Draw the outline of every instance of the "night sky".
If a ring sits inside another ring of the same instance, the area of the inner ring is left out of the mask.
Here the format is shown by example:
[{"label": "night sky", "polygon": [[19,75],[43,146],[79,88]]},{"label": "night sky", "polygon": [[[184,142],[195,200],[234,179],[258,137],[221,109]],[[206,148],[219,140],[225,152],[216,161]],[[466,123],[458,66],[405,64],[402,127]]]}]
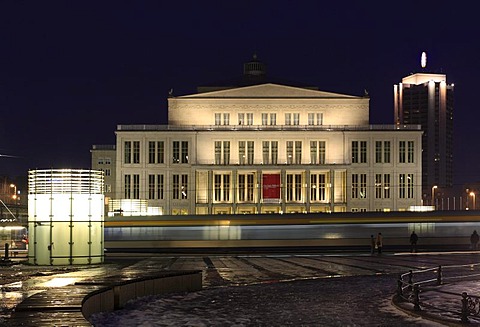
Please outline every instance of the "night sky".
[{"label": "night sky", "polygon": [[193,94],[198,86],[241,76],[244,63],[255,53],[267,66],[269,76],[316,86],[321,90],[361,96],[367,90],[371,98],[371,124],[393,124],[393,85],[409,74],[421,71],[420,56],[422,51],[428,52],[427,71],[447,74],[447,83],[455,83],[455,184],[480,181],[478,143],[480,112],[477,81],[480,73],[480,27],[475,9],[460,1],[385,1],[379,4],[368,1],[120,1],[39,1],[1,0],[0,8],[0,154],[17,157],[0,156],[0,175],[26,176],[28,169],[43,168],[89,168],[91,144],[114,144],[116,124],[166,124],[168,90],[173,89],[175,95]]}]

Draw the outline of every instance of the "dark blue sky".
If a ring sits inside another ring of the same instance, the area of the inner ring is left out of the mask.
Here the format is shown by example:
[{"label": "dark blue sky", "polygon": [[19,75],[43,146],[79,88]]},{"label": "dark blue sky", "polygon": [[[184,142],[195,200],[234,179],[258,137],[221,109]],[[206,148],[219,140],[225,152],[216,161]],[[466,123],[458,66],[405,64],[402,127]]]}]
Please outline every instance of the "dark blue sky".
[{"label": "dark blue sky", "polygon": [[371,97],[371,123],[393,123],[393,85],[409,74],[420,70],[420,53],[425,50],[428,55],[428,71],[447,73],[447,81],[455,84],[455,160],[456,184],[480,180],[480,175],[476,167],[479,157],[478,135],[480,113],[477,97],[477,82],[480,71],[480,29],[475,10],[464,3],[445,1],[407,1],[372,5],[367,1],[126,1],[34,1],[4,0],[0,5],[0,153],[19,156],[15,158],[0,157],[0,175],[26,175],[31,168],[70,167],[88,168],[90,164],[90,149],[92,144],[114,144],[116,124],[160,124],[166,122],[168,92],[172,87],[176,95],[194,93],[196,86],[241,76],[243,63],[249,60],[254,52],[268,65],[268,75],[317,86],[324,91],[360,95],[367,89]]}]

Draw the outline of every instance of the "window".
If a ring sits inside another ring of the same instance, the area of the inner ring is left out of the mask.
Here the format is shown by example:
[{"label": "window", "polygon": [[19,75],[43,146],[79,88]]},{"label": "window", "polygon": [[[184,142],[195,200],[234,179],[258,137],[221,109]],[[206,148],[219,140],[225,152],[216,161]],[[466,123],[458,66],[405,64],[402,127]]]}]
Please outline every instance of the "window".
[{"label": "window", "polygon": [[308,125],[312,126],[315,125],[323,125],[323,113],[308,113]]},{"label": "window", "polygon": [[399,177],[399,198],[406,198],[410,199],[414,197],[414,187],[413,182],[414,184],[414,178],[413,174],[400,174]]},{"label": "window", "polygon": [[134,141],[133,144],[133,163],[136,164],[140,163],[140,142],[138,141]]},{"label": "window", "polygon": [[300,141],[295,141],[295,164],[301,164],[302,158],[302,142]]},{"label": "window", "polygon": [[247,125],[253,125],[253,113],[248,113],[246,114],[247,116]]},{"label": "window", "polygon": [[173,141],[173,158],[172,163],[176,164],[177,163],[187,163],[189,162],[188,151],[188,141]]},{"label": "window", "polygon": [[140,190],[140,177],[138,174],[134,174],[133,177],[133,199],[140,199],[139,188]]},{"label": "window", "polygon": [[163,199],[164,195],[164,175],[155,175],[151,174],[153,175],[148,175],[148,199]]},{"label": "window", "polygon": [[414,163],[414,142],[412,141],[408,141],[407,146],[407,162],[410,163]]},{"label": "window", "polygon": [[287,151],[286,156],[287,154],[287,164],[293,164],[293,163],[297,164],[301,164],[302,154],[302,142],[300,141],[287,141],[287,148],[286,146]]},{"label": "window", "polygon": [[276,165],[278,162],[278,141],[271,141],[271,164]]},{"label": "window", "polygon": [[383,191],[382,184],[382,174],[375,174],[375,198],[378,199],[382,198]]},{"label": "window", "polygon": [[390,198],[390,174],[384,174],[384,179],[383,184],[384,182],[383,188],[384,192],[383,197],[387,199],[388,198]]},{"label": "window", "polygon": [[124,178],[124,198],[126,199],[130,199],[131,197],[131,175],[125,175]]},{"label": "window", "polygon": [[149,150],[148,163],[151,164],[155,163],[156,161],[156,142],[150,141],[149,142],[149,147],[148,145]]},{"label": "window", "polygon": [[390,141],[376,141],[375,144],[375,163],[390,163]]},{"label": "window", "polygon": [[263,155],[262,160],[263,164],[264,164],[268,165],[270,160],[270,142],[268,141],[263,141],[262,144],[262,151]]},{"label": "window", "polygon": [[270,125],[274,125],[272,126],[276,125],[276,113],[272,113],[271,115],[270,113]]},{"label": "window", "polygon": [[111,163],[111,158],[105,158],[105,163],[106,165],[110,165]]},{"label": "window", "polygon": [[365,141],[361,141],[360,144],[360,163],[366,163],[367,161],[367,142]]},{"label": "window", "polygon": [[414,141],[399,141],[399,163],[414,163]]},{"label": "window", "polygon": [[263,113],[261,114],[262,120],[262,125],[268,125],[268,115],[267,113]]},{"label": "window", "polygon": [[406,161],[406,155],[405,153],[406,149],[406,145],[405,141],[400,141],[399,144],[399,162],[401,163],[405,163]]},{"label": "window", "polygon": [[353,163],[357,163],[359,162],[358,151],[358,141],[352,141],[352,145],[351,150],[352,151],[351,156],[351,162]]},{"label": "window", "polygon": [[254,141],[248,141],[247,144],[247,164],[251,165],[254,164]]},{"label": "window", "polygon": [[310,141],[310,163],[313,164],[325,164],[326,158],[326,142],[324,141]]},{"label": "window", "polygon": [[[230,124],[230,114],[228,113],[215,113],[215,125],[219,126],[220,125],[228,125]],[[222,118],[223,116],[223,120],[222,122]]]},{"label": "window", "polygon": [[285,125],[290,125],[292,124],[291,117],[291,113],[286,113],[285,116]]},{"label": "window", "polygon": [[376,141],[375,144],[375,162],[378,163],[382,163],[382,142],[380,141]]},{"label": "window", "polygon": [[104,164],[104,158],[98,158],[98,164],[100,164],[100,165]]},{"label": "window", "polygon": [[157,163],[160,164],[164,164],[164,141],[158,141],[157,144]]},{"label": "window", "polygon": [[182,141],[182,152],[181,163],[187,163],[189,162],[188,153],[188,142],[186,141]]},{"label": "window", "polygon": [[148,199],[155,199],[155,175],[148,174]]},{"label": "window", "polygon": [[244,125],[245,123],[245,114],[243,113],[238,113],[238,125]]},{"label": "window", "polygon": [[310,199],[312,202],[321,201],[326,201],[326,174],[311,174],[310,177]]},{"label": "window", "polygon": [[154,142],[156,141],[149,141],[149,148],[148,163],[151,164],[156,164],[154,163],[163,164],[164,162],[164,142],[162,141]]},{"label": "window", "polygon": [[173,199],[187,199],[188,197],[188,192],[187,194],[188,186],[188,175],[184,174],[174,174],[173,176],[172,174],[173,180]]},{"label": "window", "polygon": [[287,141],[286,148],[287,154],[286,152],[287,158],[287,164],[292,164],[293,162],[293,141]]},{"label": "window", "polygon": [[318,142],[319,148],[319,164],[325,164],[326,162],[326,142],[324,141],[320,141]]},{"label": "window", "polygon": [[180,142],[178,141],[173,141],[173,164],[180,163]]},{"label": "window", "polygon": [[246,142],[244,141],[239,141],[239,164],[244,165],[246,162]]},{"label": "window", "polygon": [[[262,125],[276,125],[276,114],[274,113],[269,114],[267,113],[261,113]],[[253,125],[253,113],[249,115],[251,115],[251,120]],[[247,115],[247,121],[249,120],[248,113]],[[270,116],[270,121],[269,119]]]},{"label": "window", "polygon": [[390,163],[390,141],[384,141],[384,158],[383,156],[384,163]]},{"label": "window", "polygon": [[263,141],[262,146],[263,152],[262,150],[263,156],[263,164],[271,164],[276,165],[278,161],[278,141]]},{"label": "window", "polygon": [[293,121],[293,125],[297,125],[298,127],[300,120],[300,114],[298,113],[294,113],[293,116],[294,120]]},{"label": "window", "polygon": [[351,157],[352,163],[367,163],[367,142],[365,141],[352,141],[352,146],[351,148],[352,152]]},{"label": "window", "polygon": [[214,200],[217,202],[226,202],[230,201],[230,178],[231,178],[230,174],[214,174]]},{"label": "window", "polygon": [[230,141],[215,141],[215,164],[218,165],[224,164],[226,165],[230,164]]},{"label": "window", "polygon": [[354,199],[362,199],[367,198],[367,189],[366,180],[367,182],[366,174],[352,174],[352,187],[351,192],[352,190],[351,197]]},{"label": "window", "polygon": [[290,202],[296,202],[301,201],[302,197],[302,175],[300,174],[287,174],[286,177],[286,200]]},{"label": "window", "polygon": [[157,174],[157,199],[164,199],[164,176],[163,174],[159,174],[158,176]]},{"label": "window", "polygon": [[252,173],[247,173],[245,174],[239,173],[238,178],[238,198],[239,202],[253,202],[254,200],[254,185],[255,175]]},{"label": "window", "polygon": [[111,169],[105,169],[104,172],[105,172],[105,176],[111,176]]},{"label": "window", "polygon": [[125,141],[124,144],[124,163],[126,164],[130,164],[131,162],[131,145],[132,147],[131,141]]},{"label": "window", "polygon": [[317,141],[310,141],[310,163],[313,164],[317,164],[317,156],[318,158],[317,149]]},{"label": "window", "polygon": [[105,184],[105,191],[106,193],[110,193],[112,189],[111,184]]}]

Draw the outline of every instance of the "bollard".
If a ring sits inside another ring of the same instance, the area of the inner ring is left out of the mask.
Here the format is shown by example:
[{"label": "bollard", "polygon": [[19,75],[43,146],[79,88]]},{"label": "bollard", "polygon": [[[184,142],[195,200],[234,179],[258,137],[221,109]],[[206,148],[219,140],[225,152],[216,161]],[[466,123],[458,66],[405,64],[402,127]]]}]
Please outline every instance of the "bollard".
[{"label": "bollard", "polygon": [[418,284],[415,284],[413,288],[414,298],[414,311],[421,311],[420,305],[419,294],[420,290]]},{"label": "bollard", "polygon": [[9,260],[9,244],[7,243],[5,243],[5,253],[4,260],[7,261]]},{"label": "bollard", "polygon": [[466,292],[463,292],[462,295],[462,305],[461,318],[461,322],[464,323],[468,323],[469,321],[468,317],[469,313],[468,304],[468,296]]},{"label": "bollard", "polygon": [[441,264],[438,268],[437,279],[437,285],[441,285],[442,283],[442,267]]}]

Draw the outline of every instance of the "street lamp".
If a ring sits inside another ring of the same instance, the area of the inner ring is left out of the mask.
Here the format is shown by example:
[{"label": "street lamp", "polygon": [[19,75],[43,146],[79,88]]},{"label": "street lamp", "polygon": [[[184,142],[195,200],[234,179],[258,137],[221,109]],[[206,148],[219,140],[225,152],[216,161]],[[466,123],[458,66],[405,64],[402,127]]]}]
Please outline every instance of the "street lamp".
[{"label": "street lamp", "polygon": [[435,186],[432,186],[432,201],[431,205],[433,206],[435,205],[434,200],[435,196],[434,198],[435,192],[435,188],[436,190],[438,186],[437,185],[433,185]]},{"label": "street lamp", "polygon": [[475,199],[476,201],[475,194],[474,192],[470,192],[469,195],[472,196],[473,200],[472,198],[473,202],[472,203],[473,205],[472,206],[474,211],[476,208],[476,204]]},{"label": "street lamp", "polygon": [[17,186],[14,184],[10,184],[10,188],[14,188],[14,194],[12,196],[12,200],[13,198],[15,205],[17,201],[16,202],[17,198]]}]

